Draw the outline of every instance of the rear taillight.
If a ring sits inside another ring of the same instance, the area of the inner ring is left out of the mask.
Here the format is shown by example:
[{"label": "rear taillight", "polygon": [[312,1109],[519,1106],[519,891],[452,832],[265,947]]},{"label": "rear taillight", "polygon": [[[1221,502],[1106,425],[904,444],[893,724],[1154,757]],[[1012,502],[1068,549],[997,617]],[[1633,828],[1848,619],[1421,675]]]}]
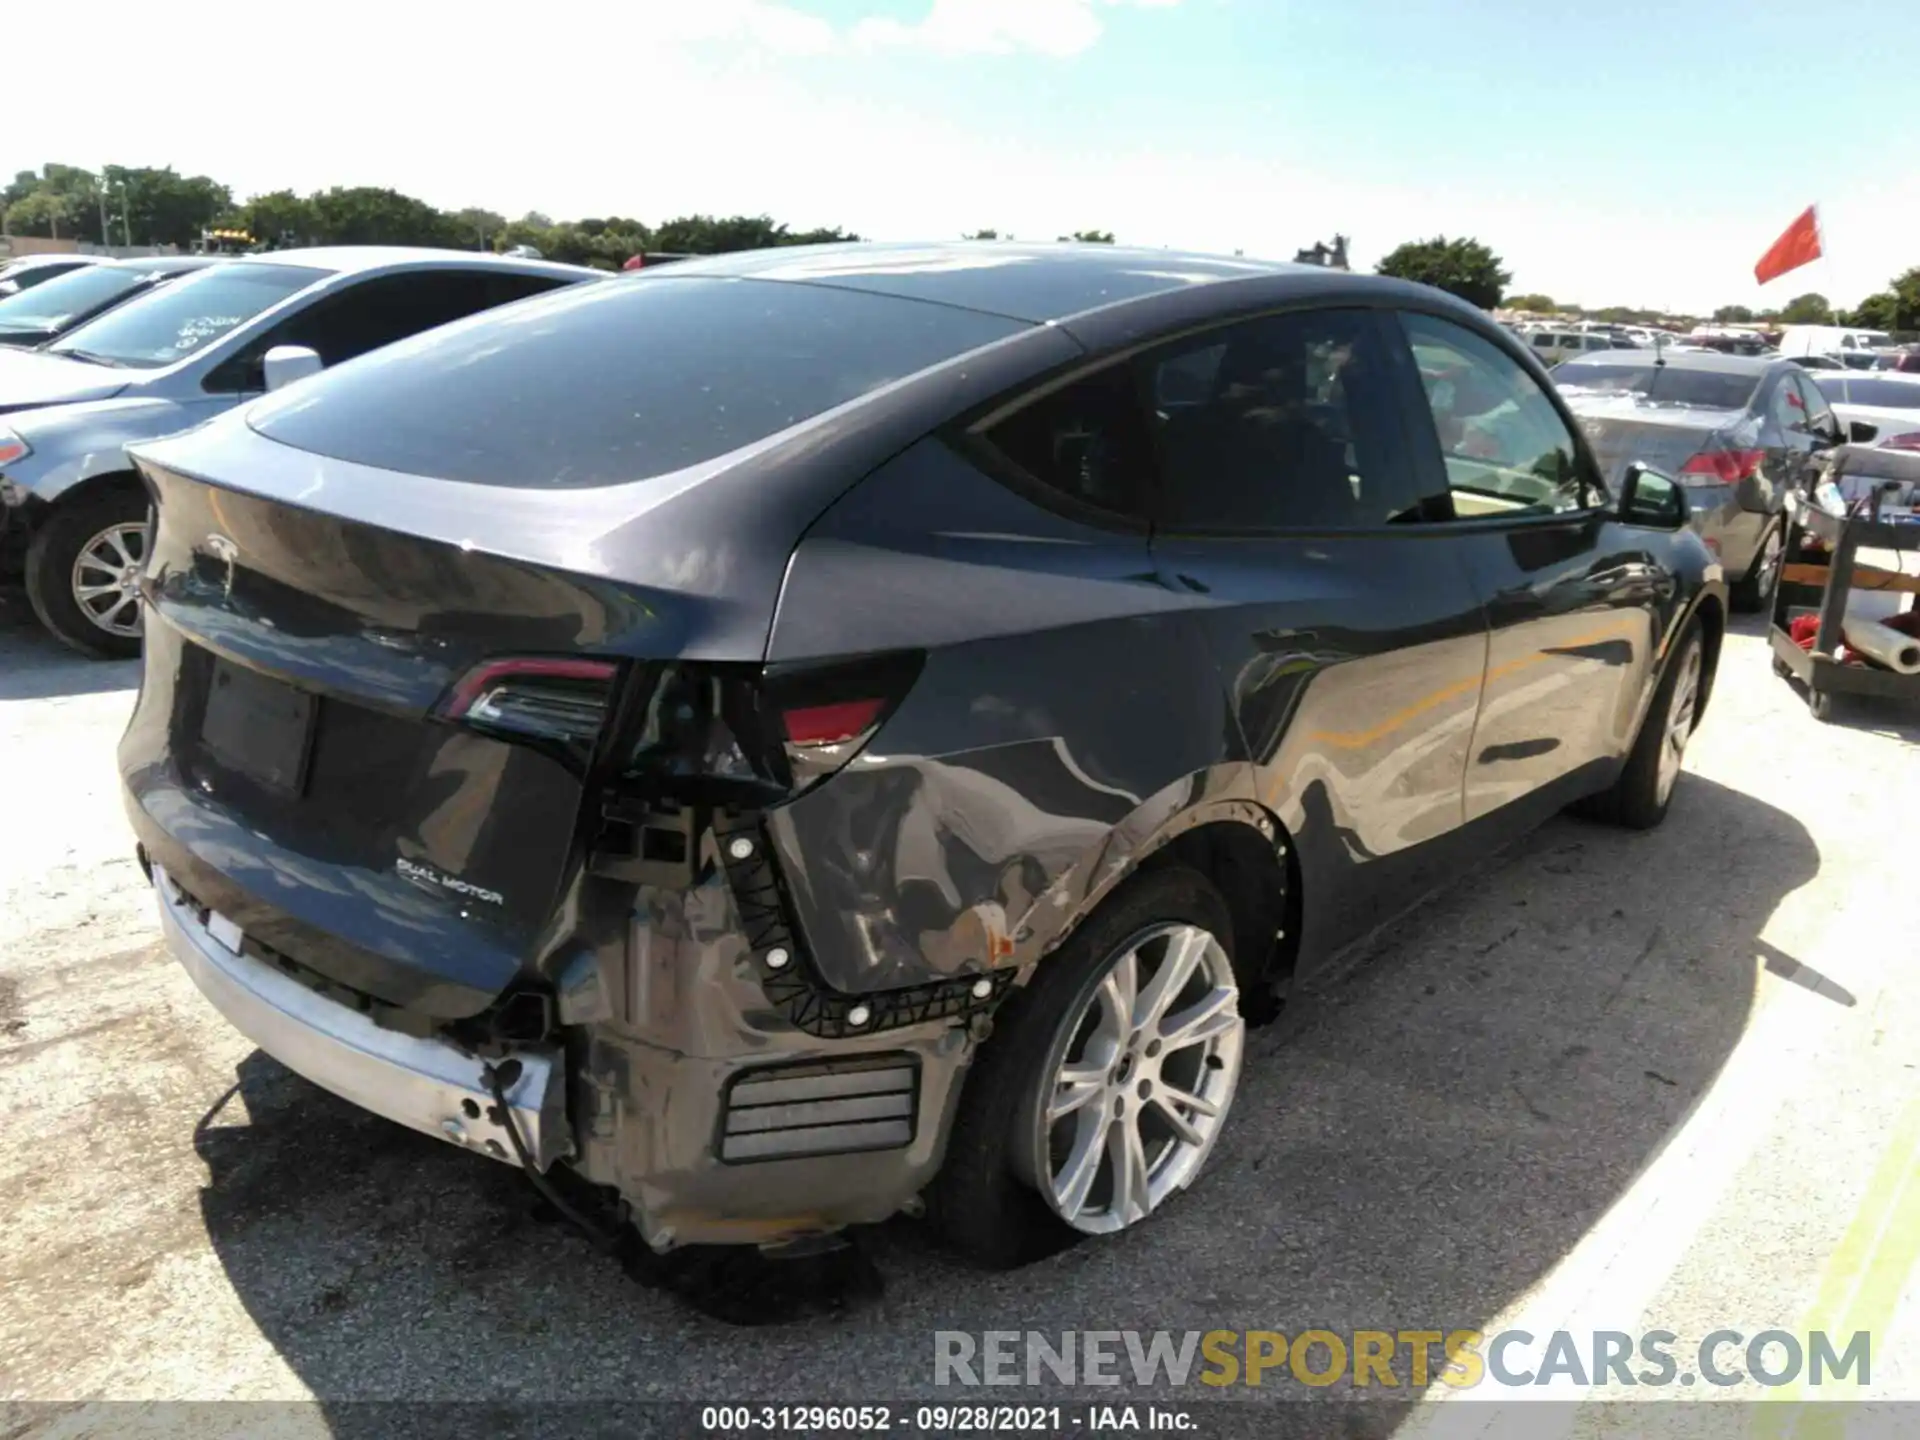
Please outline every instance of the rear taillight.
[{"label": "rear taillight", "polygon": [[908,691],[921,670],[922,656],[915,653],[888,655],[820,666],[769,667],[762,683],[763,705],[777,716],[784,755],[795,790],[804,788],[845,765],[863,749]]},{"label": "rear taillight", "polygon": [[1882,449],[1902,451],[1920,451],[1920,432],[1912,432],[1883,440],[1880,445]]},{"label": "rear taillight", "polygon": [[810,748],[849,744],[872,730],[886,706],[885,698],[874,697],[828,704],[789,709],[782,714],[783,731],[788,745]]},{"label": "rear taillight", "polygon": [[1758,472],[1764,460],[1764,451],[1757,449],[1708,449],[1695,454],[1682,468],[1682,475],[1708,476],[1722,483],[1733,484]]},{"label": "rear taillight", "polygon": [[449,693],[438,711],[443,717],[506,738],[590,746],[605,723],[618,670],[616,661],[572,657],[513,657],[487,661],[466,674]]}]

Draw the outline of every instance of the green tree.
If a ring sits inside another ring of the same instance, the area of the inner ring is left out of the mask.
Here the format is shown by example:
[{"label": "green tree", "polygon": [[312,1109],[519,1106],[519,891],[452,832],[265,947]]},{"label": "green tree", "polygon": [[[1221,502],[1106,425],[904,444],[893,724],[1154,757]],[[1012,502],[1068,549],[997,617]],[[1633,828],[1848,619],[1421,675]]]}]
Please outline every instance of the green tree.
[{"label": "green tree", "polygon": [[1719,324],[1740,324],[1749,323],[1754,320],[1754,312],[1748,307],[1737,305],[1721,306],[1712,313],[1712,322]]},{"label": "green tree", "polygon": [[80,167],[49,163],[38,171],[19,171],[0,197],[6,211],[6,227],[13,233],[93,241],[101,239],[98,177]]},{"label": "green tree", "polygon": [[[106,238],[139,245],[190,246],[217,217],[232,209],[229,188],[206,176],[183,177],[172,169],[129,168],[111,165],[104,167],[100,180],[113,234]],[[96,210],[100,195],[95,191]]]},{"label": "green tree", "polygon": [[1469,238],[1448,239],[1442,235],[1426,241],[1405,243],[1388,254],[1376,267],[1378,273],[1434,286],[1484,309],[1492,309],[1499,305],[1512,275],[1502,268],[1500,259],[1488,246]]},{"label": "green tree", "polygon": [[984,228],[974,232],[963,234],[961,238],[967,240],[992,241],[1001,238],[997,229],[989,228]]},{"label": "green tree", "polygon": [[1113,232],[1094,230],[1082,230],[1074,232],[1070,235],[1060,236],[1058,240],[1084,243],[1115,244],[1115,237]]},{"label": "green tree", "polygon": [[290,190],[281,190],[253,197],[220,217],[220,228],[238,228],[247,231],[261,245],[270,249],[296,247],[311,243],[318,232],[318,221],[311,202]]},{"label": "green tree", "polygon": [[1547,295],[1535,293],[1505,298],[1505,303],[1509,308],[1538,313],[1557,313],[1560,307]]},{"label": "green tree", "polygon": [[315,242],[331,244],[377,244],[460,247],[464,237],[453,218],[425,202],[382,187],[335,187],[312,196],[309,202],[314,215]]},{"label": "green tree", "polygon": [[[56,238],[86,238],[84,223],[89,208],[81,198],[48,189],[37,189],[8,205],[5,218],[9,233],[25,236]],[[98,235],[97,213],[91,228]]]},{"label": "green tree", "polygon": [[764,215],[723,217],[692,215],[666,220],[654,232],[654,248],[665,253],[713,254],[769,247],[857,241],[860,236],[834,228],[796,232]]},{"label": "green tree", "polygon": [[1865,329],[1894,330],[1899,307],[1898,297],[1892,291],[1883,291],[1865,297],[1858,306],[1841,314],[1840,322],[1846,325]]},{"label": "green tree", "polygon": [[468,207],[455,212],[452,217],[455,224],[473,247],[484,250],[493,248],[495,238],[505,230],[507,223],[504,217],[496,213],[482,208]]},{"label": "green tree", "polygon": [[1915,267],[1891,281],[1887,290],[1868,296],[1846,316],[1846,323],[1861,328],[1904,332],[1920,330],[1920,267]]},{"label": "green tree", "polygon": [[1793,298],[1781,309],[1779,317],[1783,323],[1823,325],[1832,323],[1834,313],[1831,305],[1825,296],[1814,291]]}]

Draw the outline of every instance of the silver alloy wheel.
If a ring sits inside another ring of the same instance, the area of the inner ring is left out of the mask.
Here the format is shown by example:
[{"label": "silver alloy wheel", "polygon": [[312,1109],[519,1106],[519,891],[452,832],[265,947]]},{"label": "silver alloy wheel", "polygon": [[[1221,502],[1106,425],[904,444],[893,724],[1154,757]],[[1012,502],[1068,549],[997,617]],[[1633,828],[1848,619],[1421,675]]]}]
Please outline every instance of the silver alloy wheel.
[{"label": "silver alloy wheel", "polygon": [[1216,1142],[1237,1086],[1245,1034],[1231,962],[1215,937],[1199,926],[1176,922],[1146,929],[1121,948],[1096,987],[1060,1024],[1047,1056],[1045,1093],[1037,1099],[1032,1129],[1034,1176],[1049,1205],[1071,1227],[1088,1234],[1110,1233],[1136,1223],[1193,1180]]},{"label": "silver alloy wheel", "polygon": [[1692,640],[1679,660],[1674,686],[1668,704],[1665,733],[1662,738],[1658,772],[1658,798],[1663,803],[1668,799],[1680,772],[1685,750],[1694,726],[1702,668],[1701,646]]},{"label": "silver alloy wheel", "polygon": [[138,584],[146,553],[146,526],[144,522],[118,522],[100,530],[83,545],[71,570],[72,595],[82,614],[99,629],[118,638],[139,638],[141,631]]},{"label": "silver alloy wheel", "polygon": [[1755,593],[1763,603],[1772,597],[1782,566],[1784,544],[1780,527],[1769,528],[1763,541],[1762,550],[1755,562]]}]

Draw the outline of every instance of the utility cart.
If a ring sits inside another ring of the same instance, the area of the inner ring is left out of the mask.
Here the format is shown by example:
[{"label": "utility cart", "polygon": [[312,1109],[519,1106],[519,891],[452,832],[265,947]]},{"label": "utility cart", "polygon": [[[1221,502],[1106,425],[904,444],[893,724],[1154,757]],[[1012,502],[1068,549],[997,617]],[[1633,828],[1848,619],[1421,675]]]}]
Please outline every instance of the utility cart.
[{"label": "utility cart", "polygon": [[[1872,664],[1842,663],[1849,598],[1856,592],[1884,592],[1893,602],[1891,610],[1909,609],[1920,590],[1920,453],[1847,445],[1833,450],[1808,487],[1790,497],[1784,568],[1775,595],[1769,636],[1775,673],[1804,683],[1812,716],[1823,721],[1831,717],[1835,694],[1867,694],[1920,701],[1920,676]],[[1791,633],[1794,620],[1818,616],[1812,651],[1804,650]],[[1862,563],[1857,556],[1862,549],[1886,554],[1878,563]]]}]

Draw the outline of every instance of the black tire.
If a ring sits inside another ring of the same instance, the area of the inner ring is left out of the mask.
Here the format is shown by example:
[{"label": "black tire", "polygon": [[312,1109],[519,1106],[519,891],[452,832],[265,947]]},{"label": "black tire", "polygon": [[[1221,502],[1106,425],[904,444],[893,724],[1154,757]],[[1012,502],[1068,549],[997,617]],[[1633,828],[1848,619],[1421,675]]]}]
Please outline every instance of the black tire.
[{"label": "black tire", "polygon": [[97,659],[123,659],[140,653],[140,637],[114,634],[95,623],[84,612],[74,592],[74,568],[83,548],[98,534],[117,524],[145,524],[148,510],[145,496],[136,489],[115,488],[57,506],[34,536],[27,553],[25,571],[27,596],[36,616],[50,633],[76,651]]},{"label": "black tire", "polygon": [[1771,661],[1774,676],[1784,679],[1791,679],[1793,672],[1791,666],[1786,662],[1776,657]]},{"label": "black tire", "polygon": [[[1775,521],[1764,533],[1756,550],[1754,563],[1747,574],[1729,587],[1729,604],[1736,612],[1751,613],[1763,611],[1771,606],[1785,563],[1783,521]],[[1768,565],[1766,561],[1769,545],[1783,548]]]},{"label": "black tire", "polygon": [[1108,899],[1059,950],[1044,960],[1030,985],[1014,993],[996,1014],[993,1032],[977,1054],[966,1077],[949,1137],[943,1166],[927,1192],[928,1218],[942,1244],[973,1263],[988,1269],[1010,1269],[1058,1252],[1083,1237],[1057,1216],[1038,1191],[1021,1178],[1015,1149],[1023,1144],[1052,1041],[1062,1021],[1100,981],[1121,947],[1154,924],[1175,920],[1206,928],[1233,960],[1232,925],[1228,908],[1208,880],[1192,869],[1169,867],[1146,871]]},{"label": "black tire", "polygon": [[1705,682],[1704,643],[1698,618],[1692,618],[1675,645],[1627,762],[1611,787],[1577,806],[1579,812],[1593,819],[1633,829],[1652,829],[1663,821],[1677,783],[1662,789],[1661,762],[1680,679],[1693,655],[1699,663],[1692,723],[1698,725],[1697,697]]},{"label": "black tire", "polygon": [[1833,717],[1834,701],[1832,692],[1814,690],[1809,693],[1809,710],[1814,719],[1824,723]]}]

